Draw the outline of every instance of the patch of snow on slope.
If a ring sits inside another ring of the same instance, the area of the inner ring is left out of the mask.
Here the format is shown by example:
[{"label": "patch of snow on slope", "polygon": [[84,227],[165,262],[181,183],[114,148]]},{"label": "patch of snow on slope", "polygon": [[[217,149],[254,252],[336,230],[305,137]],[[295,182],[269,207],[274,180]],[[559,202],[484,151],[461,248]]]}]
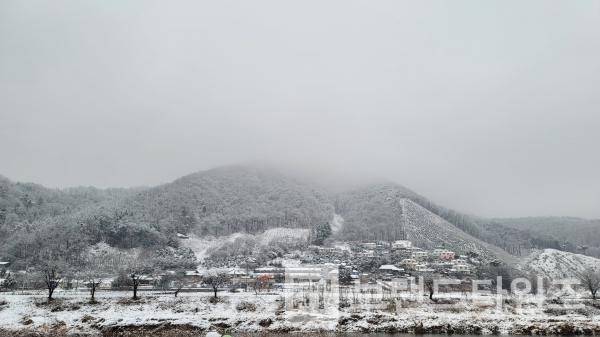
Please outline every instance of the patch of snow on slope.
[{"label": "patch of snow on slope", "polygon": [[310,232],[309,229],[303,229],[281,228],[274,228],[267,230],[261,234],[255,236],[262,245],[267,245],[270,241],[275,240],[301,239],[307,239]]},{"label": "patch of snow on slope", "polygon": [[592,257],[580,254],[576,254],[553,249],[544,249],[543,251],[539,250],[534,252],[528,256],[524,258],[518,266],[519,269],[531,272],[541,277],[545,277],[550,279],[561,278],[567,278],[576,277],[578,273],[582,271],[587,267],[600,266],[600,260]]},{"label": "patch of snow on slope", "polygon": [[330,226],[334,234],[340,231],[342,228],[344,220],[342,216],[338,214],[334,213],[332,221],[330,222]]},{"label": "patch of snow on slope", "polygon": [[223,237],[215,237],[211,236],[205,237],[200,237],[194,234],[189,234],[189,239],[181,240],[182,246],[192,249],[194,252],[198,261],[201,262],[209,255],[207,253],[210,248],[220,246],[226,243],[233,243],[237,238],[244,237],[253,237],[262,245],[267,245],[273,240],[279,240],[283,241],[308,238],[309,233],[309,229],[276,228],[272,228],[260,234],[254,236],[254,235],[240,233],[236,233]]},{"label": "patch of snow on slope", "polygon": [[189,233],[189,239],[181,240],[182,246],[192,249],[194,252],[198,261],[201,262],[208,256],[207,252],[210,248],[223,245],[226,241],[227,242],[233,243],[237,238],[247,236],[247,234],[239,233],[235,233],[228,236],[218,238],[213,236],[202,237]]}]

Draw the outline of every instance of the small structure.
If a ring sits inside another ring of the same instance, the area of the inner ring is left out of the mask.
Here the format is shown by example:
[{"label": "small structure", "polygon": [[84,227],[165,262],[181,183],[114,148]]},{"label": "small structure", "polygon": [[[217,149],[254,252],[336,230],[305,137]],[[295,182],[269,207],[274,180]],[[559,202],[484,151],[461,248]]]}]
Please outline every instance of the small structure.
[{"label": "small structure", "polygon": [[[111,289],[112,287],[113,279],[111,278],[107,278],[103,279],[100,279],[97,284],[97,289]],[[85,284],[86,288],[91,288],[92,286],[91,282],[90,281],[86,281]]]},{"label": "small structure", "polygon": [[186,271],[185,274],[185,279],[189,281],[195,283],[201,282],[202,278],[202,274],[201,274],[196,270],[192,270],[194,271]]},{"label": "small structure", "polygon": [[395,275],[397,275],[403,272],[405,270],[403,269],[395,267],[397,266],[391,265],[382,265],[379,269],[379,271],[385,273]]},{"label": "small structure", "polygon": [[338,250],[334,247],[319,247],[318,249],[319,253],[329,254],[330,253],[334,253]]},{"label": "small structure", "polygon": [[357,258],[374,258],[374,252],[371,250],[366,250],[362,252],[360,252],[356,254]]},{"label": "small structure", "polygon": [[371,249],[371,250],[376,248],[377,244],[375,243],[370,242],[368,243],[363,243],[363,247],[366,249]]},{"label": "small structure", "polygon": [[369,274],[367,273],[362,273],[362,275],[361,273],[359,277],[360,281],[360,284],[364,284],[368,283],[369,279]]},{"label": "small structure", "polygon": [[179,233],[177,233],[177,238],[182,239],[189,239],[189,236]]},{"label": "small structure", "polygon": [[439,256],[441,260],[453,260],[455,256],[455,253],[451,251],[446,251],[448,250],[441,252]]},{"label": "small structure", "polygon": [[233,269],[227,273],[228,277],[234,280],[239,280],[243,277],[248,275],[245,271],[238,269]]},{"label": "small structure", "polygon": [[396,240],[392,245],[391,249],[394,250],[403,249],[407,249],[412,247],[412,242],[407,240]]},{"label": "small structure", "polygon": [[285,277],[286,283],[294,283],[317,282],[323,278],[321,276],[323,272],[322,268],[307,266],[302,267],[294,267],[286,268],[285,273]]},{"label": "small structure", "polygon": [[411,258],[415,259],[419,259],[426,258],[428,255],[429,254],[425,251],[413,251],[411,254]]},{"label": "small structure", "polygon": [[430,270],[427,265],[428,264],[418,264],[414,266],[415,271],[421,272],[425,272],[430,271]]},{"label": "small structure", "polygon": [[461,274],[470,274],[470,270],[468,265],[462,264],[458,264],[454,266],[454,271]]},{"label": "small structure", "polygon": [[432,251],[432,256],[441,256],[439,255],[443,252],[447,250],[441,248],[437,248]]},{"label": "small structure", "polygon": [[402,260],[402,262],[406,267],[410,269],[414,269],[414,267],[416,264],[416,260],[411,258],[410,259],[406,259]]},{"label": "small structure", "polygon": [[10,267],[10,262],[0,262],[0,269],[8,269],[9,265]]}]

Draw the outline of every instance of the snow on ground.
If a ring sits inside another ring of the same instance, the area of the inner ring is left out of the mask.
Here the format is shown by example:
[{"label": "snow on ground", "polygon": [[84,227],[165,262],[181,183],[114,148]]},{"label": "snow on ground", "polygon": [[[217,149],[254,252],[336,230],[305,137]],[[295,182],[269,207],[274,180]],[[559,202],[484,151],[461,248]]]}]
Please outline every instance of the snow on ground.
[{"label": "snow on ground", "polygon": [[[139,301],[131,301],[131,293],[121,292],[117,294],[111,292],[97,295],[98,304],[90,304],[88,293],[83,294],[58,296],[48,305],[44,296],[12,295],[0,297],[8,303],[0,311],[0,326],[5,329],[16,330],[26,328],[45,330],[54,326],[67,326],[71,332],[92,332],[107,326],[138,326],[155,325],[165,321],[175,325],[187,324],[206,329],[224,321],[232,325],[244,321],[238,327],[248,331],[261,330],[258,321],[268,318],[278,295],[265,295],[257,296],[251,293],[221,295],[225,302],[215,304],[209,303],[210,293],[182,293],[176,298],[171,295],[154,296],[143,292]],[[251,304],[252,310],[237,310],[239,303],[244,301]]]},{"label": "snow on ground", "polygon": [[578,273],[582,271],[587,267],[600,267],[600,260],[592,257],[574,253],[561,251],[553,249],[536,250],[519,263],[518,267],[523,270],[529,271],[539,276],[551,279],[560,278],[569,278],[576,277]]},{"label": "snow on ground", "polygon": [[[211,293],[181,293],[178,297],[141,292],[141,300],[131,301],[131,292],[98,292],[98,304],[90,304],[87,293],[68,294],[61,292],[57,293],[54,301],[48,304],[43,295],[0,295],[0,321],[0,328],[14,330],[27,328],[42,331],[60,328],[67,332],[91,333],[113,329],[117,327],[154,327],[162,325],[180,326],[187,325],[203,330],[217,330],[221,332],[294,331],[383,332],[444,333],[450,332],[486,334],[495,333],[544,334],[564,332],[594,334],[600,333],[600,311],[589,306],[584,309],[550,311],[546,308],[538,309],[533,298],[525,302],[522,308],[506,307],[499,309],[493,303],[492,297],[470,297],[470,301],[464,300],[464,294],[456,293],[453,297],[457,302],[452,308],[442,307],[426,300],[421,303],[414,301],[414,295],[406,295],[396,302],[383,300],[377,295],[361,302],[361,295],[349,294],[349,306],[340,306],[338,291],[321,293],[301,290],[295,292],[281,293],[219,293],[220,300],[217,304],[210,303]],[[324,307],[320,306],[319,296],[323,297]]]}]

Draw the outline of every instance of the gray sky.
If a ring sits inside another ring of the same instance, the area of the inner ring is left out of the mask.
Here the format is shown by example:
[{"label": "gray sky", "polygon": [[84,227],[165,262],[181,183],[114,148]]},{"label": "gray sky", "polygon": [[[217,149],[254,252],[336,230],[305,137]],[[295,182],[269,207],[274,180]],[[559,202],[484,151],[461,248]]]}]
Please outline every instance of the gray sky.
[{"label": "gray sky", "polygon": [[383,176],[402,184],[444,206],[483,216],[570,215],[600,219],[600,2],[507,1],[497,2],[298,1],[248,2],[218,1],[0,1],[0,173],[14,181],[33,181],[49,187],[87,186],[120,187],[165,183],[189,173],[235,162],[267,162],[345,177]]}]

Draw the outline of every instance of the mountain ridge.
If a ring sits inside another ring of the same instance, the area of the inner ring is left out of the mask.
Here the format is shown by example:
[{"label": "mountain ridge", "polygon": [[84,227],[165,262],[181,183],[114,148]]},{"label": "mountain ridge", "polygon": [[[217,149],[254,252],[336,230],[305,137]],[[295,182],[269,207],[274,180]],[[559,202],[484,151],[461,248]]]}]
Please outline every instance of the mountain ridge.
[{"label": "mountain ridge", "polygon": [[[116,189],[97,189],[90,186],[60,190],[29,183],[14,183],[6,178],[0,178],[0,252],[3,258],[25,264],[51,257],[71,256],[74,264],[83,255],[87,246],[103,242],[119,248],[143,247],[153,249],[167,246],[177,248],[180,244],[177,233],[194,233],[199,236],[220,236],[235,233],[259,234],[272,228],[288,228],[309,229],[332,220],[335,213],[344,217],[344,226],[335,234],[338,239],[358,241],[368,238],[392,240],[404,237],[401,220],[404,213],[399,203],[400,199],[410,200],[409,206],[415,209],[420,218],[426,218],[425,210],[441,219],[422,223],[445,221],[444,230],[453,232],[454,238],[465,247],[463,236],[485,248],[480,252],[493,251],[505,261],[511,260],[511,255],[527,255],[533,247],[528,233],[462,214],[435,204],[413,191],[398,184],[388,183],[364,184],[360,187],[342,192],[324,188],[314,183],[287,175],[277,170],[239,165],[232,165],[192,173],[165,184],[146,188]],[[504,247],[490,249],[487,245],[498,247],[503,242]],[[510,246],[505,242],[517,242]]]}]

